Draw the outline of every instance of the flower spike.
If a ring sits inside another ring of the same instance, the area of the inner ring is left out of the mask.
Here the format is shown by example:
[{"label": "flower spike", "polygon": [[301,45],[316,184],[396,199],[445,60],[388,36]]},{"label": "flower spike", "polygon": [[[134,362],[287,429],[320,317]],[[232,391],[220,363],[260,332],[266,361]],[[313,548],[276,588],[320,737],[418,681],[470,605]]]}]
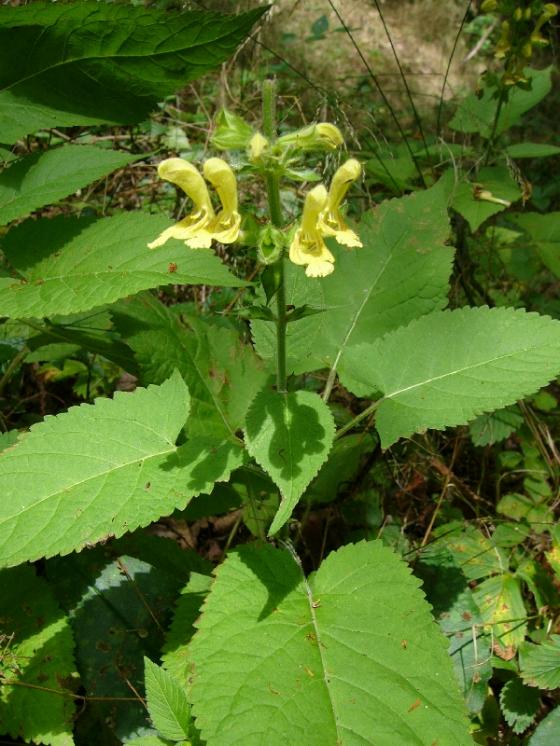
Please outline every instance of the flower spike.
[{"label": "flower spike", "polygon": [[328,196],[326,188],[321,184],[308,192],[305,200],[301,224],[295,234],[290,247],[289,257],[292,262],[298,265],[307,265],[306,275],[310,277],[323,277],[329,275],[334,269],[334,257],[325,244],[319,226],[319,218],[327,203]]},{"label": "flower spike", "polygon": [[210,248],[212,238],[208,230],[215,216],[206,184],[201,174],[191,163],[179,158],[170,158],[161,162],[158,167],[158,174],[161,178],[179,186],[193,201],[195,209],[189,215],[161,233],[154,241],[148,244],[149,249],[153,249],[164,244],[171,238],[182,240],[192,248]]},{"label": "flower spike", "polygon": [[347,247],[361,247],[362,243],[356,233],[349,228],[342,216],[340,206],[351,184],[361,176],[362,169],[360,163],[355,159],[348,159],[335,173],[330,186],[326,208],[320,216],[319,227],[324,236],[333,236],[338,243]]},{"label": "flower spike", "polygon": [[241,217],[238,211],[238,203],[237,186],[235,176],[229,165],[223,160],[219,158],[211,158],[205,162],[203,169],[204,175],[207,180],[216,190],[222,204],[222,210],[216,215],[209,228],[211,238],[225,244],[234,243],[238,238],[240,231]]}]

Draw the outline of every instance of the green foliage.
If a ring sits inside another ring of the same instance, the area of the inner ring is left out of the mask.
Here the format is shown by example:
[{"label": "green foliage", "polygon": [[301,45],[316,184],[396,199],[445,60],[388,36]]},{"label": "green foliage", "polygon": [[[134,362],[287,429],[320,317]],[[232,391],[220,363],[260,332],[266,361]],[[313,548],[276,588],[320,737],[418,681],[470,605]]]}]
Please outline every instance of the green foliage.
[{"label": "green foliage", "polygon": [[166,219],[139,213],[118,215],[98,220],[57,218],[39,221],[28,221],[12,230],[1,243],[9,263],[18,272],[19,278],[0,278],[0,314],[16,318],[43,317],[56,313],[74,313],[91,309],[145,289],[171,283],[208,284],[230,286],[242,285],[208,249],[187,249],[182,243],[174,241],[156,251],[147,250],[146,245],[167,223]]},{"label": "green foliage", "polygon": [[539,725],[529,740],[529,746],[556,746],[558,735],[558,730],[560,727],[560,707],[555,707]]},{"label": "green foliage", "polygon": [[526,686],[522,682],[517,676],[505,684],[500,694],[500,702],[505,719],[512,728],[513,732],[519,734],[524,732],[531,724],[534,720],[537,714],[539,705],[539,696],[536,690]]},{"label": "green foliage", "polygon": [[488,414],[481,415],[471,422],[469,426],[469,430],[473,445],[480,446],[492,445],[507,438],[521,426],[523,422],[523,417],[517,408],[510,407]]},{"label": "green foliage", "polygon": [[[344,372],[347,351],[350,347],[376,338],[426,313],[444,308],[447,302],[448,283],[453,257],[452,250],[445,244],[450,232],[445,185],[439,184],[430,190],[382,203],[376,211],[365,215],[359,227],[363,248],[350,251],[343,249],[337,251],[336,273],[322,280],[309,280],[299,268],[290,268],[287,278],[287,302],[296,306],[306,304],[323,312],[289,324],[287,336],[288,366],[297,371],[328,367]],[[273,326],[263,321],[254,321],[252,325],[257,350],[263,358],[273,357]]]},{"label": "green foliage", "polygon": [[560,212],[551,212],[545,215],[537,213],[516,214],[513,218],[514,222],[524,231],[523,241],[529,241],[541,260],[556,277],[560,277]]},{"label": "green foliage", "polygon": [[4,225],[17,218],[21,218],[40,207],[57,201],[73,193],[78,189],[107,175],[118,168],[122,168],[142,157],[88,145],[65,145],[42,152],[36,152],[17,161],[0,174],[0,225]]},{"label": "green foliage", "polygon": [[174,741],[189,738],[190,709],[184,689],[180,686],[168,672],[145,657],[145,680],[147,705],[151,720],[158,731],[163,737]]},{"label": "green foliage", "polygon": [[545,689],[553,689],[560,688],[560,635],[552,635],[549,641],[545,641],[538,645],[528,642],[524,643],[520,652],[520,659],[521,677],[525,683]]},{"label": "green foliage", "polygon": [[[177,447],[175,441],[188,416],[190,399],[185,384],[177,373],[161,386],[151,386],[131,394],[117,393],[113,400],[99,399],[95,404],[70,409],[67,413],[40,423],[12,449],[3,455],[0,464],[0,483],[6,499],[1,510],[2,544],[1,564],[9,565],[43,556],[67,553],[86,544],[122,534],[183,506],[194,495],[209,489],[215,481],[227,478],[232,468],[239,464],[239,448],[231,443],[213,443],[194,440]],[[36,474],[42,475],[40,485],[36,480]]]},{"label": "green foliage", "polygon": [[[378,407],[376,424],[384,448],[399,439],[430,427],[439,429],[465,423],[484,412],[508,405],[545,385],[560,371],[560,323],[551,319],[513,309],[464,308],[454,311],[429,314],[371,344],[353,347],[347,354],[346,363],[351,382],[349,386],[357,395],[380,390],[383,395]],[[503,377],[506,370],[515,370],[515,377]],[[403,349],[408,351],[405,366],[402,357]]]},{"label": "green foliage", "polygon": [[447,654],[416,582],[402,562],[379,542],[345,546],[328,557],[317,572],[307,580],[291,553],[266,546],[242,547],[221,565],[191,644],[193,713],[202,736],[209,744],[266,743],[350,744],[375,742],[392,746],[396,742],[415,744],[469,744],[470,740]]},{"label": "green foliage", "polygon": [[290,517],[295,506],[306,488],[328,456],[333,442],[335,428],[333,418],[327,406],[318,395],[312,392],[301,391],[285,394],[264,389],[254,400],[247,415],[245,430],[247,449],[280,489],[281,501],[279,509],[269,530],[271,535],[277,532]]},{"label": "green foliage", "polygon": [[[192,408],[192,434],[221,437],[232,436],[243,425],[250,402],[262,387],[267,377],[262,364],[249,346],[243,344],[238,333],[234,329],[213,324],[194,315],[191,309],[178,306],[169,308],[150,295],[144,295],[114,307],[112,314],[117,328],[132,350],[138,363],[140,377],[143,382],[163,383],[177,368],[188,385]],[[202,250],[191,250],[198,257]]]},{"label": "green foliage", "polygon": [[453,129],[463,133],[478,133],[485,138],[500,134],[518,123],[522,115],[537,105],[551,91],[551,79],[552,67],[541,70],[526,69],[525,73],[531,86],[526,90],[517,87],[510,91],[505,103],[500,107],[499,116],[497,117],[499,102],[495,90],[492,86],[484,87],[481,98],[473,93],[468,95],[459,105],[455,114],[448,125]]},{"label": "green foliage", "polygon": [[466,219],[470,228],[474,232],[490,217],[504,210],[512,203],[519,200],[521,196],[520,190],[507,167],[495,167],[481,168],[476,177],[476,183],[464,181],[457,186],[451,206]]},{"label": "green foliage", "polygon": [[1,621],[0,650],[0,731],[29,742],[46,744],[50,746],[66,746],[72,742],[72,722],[75,712],[73,690],[76,685],[73,652],[73,637],[68,618],[61,612],[45,580],[37,576],[30,566],[22,566],[0,571],[0,617]]},{"label": "green foliage", "polygon": [[130,124],[142,121],[164,97],[225,61],[233,52],[265,10],[261,7],[237,17],[198,11],[170,14],[150,8],[127,5],[80,2],[72,4],[35,3],[28,7],[4,8],[0,20],[0,128],[2,142],[10,143],[40,128],[108,123],[113,124]]}]

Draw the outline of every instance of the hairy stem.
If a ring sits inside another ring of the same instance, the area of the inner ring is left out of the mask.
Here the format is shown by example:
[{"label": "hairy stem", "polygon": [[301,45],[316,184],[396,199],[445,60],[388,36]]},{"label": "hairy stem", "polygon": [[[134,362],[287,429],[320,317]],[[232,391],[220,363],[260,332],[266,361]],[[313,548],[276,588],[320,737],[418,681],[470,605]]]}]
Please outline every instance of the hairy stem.
[{"label": "hairy stem", "polygon": [[[278,289],[276,295],[277,312],[276,317],[277,345],[277,390],[282,393],[286,393],[287,389],[286,360],[286,303],[284,273],[284,258],[282,255],[277,263]],[[274,80],[265,80],[263,87],[263,128],[264,134],[271,143],[276,139],[276,86]],[[272,224],[279,228],[283,228],[283,220],[280,196],[280,183],[278,174],[271,171],[266,174],[266,183],[269,207],[269,212]]]}]

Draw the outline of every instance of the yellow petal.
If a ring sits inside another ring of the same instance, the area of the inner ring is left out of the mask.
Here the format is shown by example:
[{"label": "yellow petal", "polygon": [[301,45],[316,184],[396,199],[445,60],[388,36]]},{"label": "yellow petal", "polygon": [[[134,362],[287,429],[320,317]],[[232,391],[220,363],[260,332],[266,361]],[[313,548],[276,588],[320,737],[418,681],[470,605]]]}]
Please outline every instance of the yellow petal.
[{"label": "yellow petal", "polygon": [[209,221],[206,213],[201,210],[188,216],[182,220],[163,231],[155,240],[148,244],[148,248],[153,249],[165,244],[169,239],[173,238],[184,241],[192,248],[206,248],[211,246],[211,237],[208,231]]},{"label": "yellow petal", "polygon": [[249,155],[250,159],[254,161],[259,159],[263,152],[267,149],[269,144],[268,141],[261,133],[257,132],[250,141],[249,146]]},{"label": "yellow petal", "polygon": [[316,260],[309,263],[306,269],[306,275],[313,278],[318,277],[324,277],[330,275],[334,270],[334,264],[327,261],[320,260]]},{"label": "yellow petal", "polygon": [[348,227],[340,211],[340,206],[351,184],[360,177],[362,171],[360,163],[355,159],[348,159],[335,173],[330,186],[326,207],[319,217],[319,228],[324,236],[333,236],[339,244],[349,247],[361,247],[362,243],[357,234]]},{"label": "yellow petal", "polygon": [[216,190],[221,201],[224,213],[231,214],[237,211],[238,206],[237,193],[237,186],[235,176],[227,162],[219,158],[211,158],[204,163],[203,171],[205,178]]},{"label": "yellow petal", "polygon": [[170,158],[161,162],[158,167],[158,174],[161,178],[177,185],[191,198],[198,210],[205,210],[209,216],[213,216],[213,210],[210,198],[206,184],[198,169],[190,163],[180,158]]},{"label": "yellow petal", "polygon": [[317,132],[325,145],[327,147],[333,150],[344,144],[344,139],[339,129],[335,125],[328,123],[319,123],[316,127]]},{"label": "yellow petal", "polygon": [[334,257],[326,246],[318,225],[319,217],[327,202],[327,193],[324,185],[318,185],[307,194],[304,205],[301,225],[296,231],[289,250],[289,257],[292,262],[298,265],[307,265],[306,274],[311,277],[318,277],[330,274],[333,270]]},{"label": "yellow petal", "polygon": [[304,204],[301,227],[305,233],[310,233],[316,229],[319,216],[327,204],[327,192],[325,187],[321,183],[308,192]]}]

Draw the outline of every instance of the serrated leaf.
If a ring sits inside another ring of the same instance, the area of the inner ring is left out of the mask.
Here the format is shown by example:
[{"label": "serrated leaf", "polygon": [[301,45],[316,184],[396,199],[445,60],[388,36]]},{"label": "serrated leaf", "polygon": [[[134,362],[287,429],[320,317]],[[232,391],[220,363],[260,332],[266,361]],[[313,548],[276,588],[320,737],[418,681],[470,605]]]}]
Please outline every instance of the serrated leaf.
[{"label": "serrated leaf", "polygon": [[265,389],[257,395],[247,414],[245,429],[246,446],[250,454],[268,474],[281,491],[281,501],[279,509],[269,530],[270,535],[276,533],[290,517],[299,499],[327,457],[333,442],[335,429],[333,417],[328,407],[316,393],[301,390],[284,394]]},{"label": "serrated leaf", "polygon": [[105,149],[90,145],[74,145],[68,144],[43,151],[38,151],[19,160],[0,173],[0,225],[4,225],[17,218],[21,218],[36,209],[55,202],[94,181],[145,156],[132,155],[128,153]]},{"label": "serrated leaf", "polygon": [[529,241],[541,260],[551,272],[560,278],[560,212],[551,212],[543,215],[532,211],[531,213],[517,214],[512,216],[513,221],[526,233],[521,240],[524,247]]},{"label": "serrated leaf", "polygon": [[[518,201],[521,197],[520,188],[512,177],[507,167],[482,167],[475,178],[477,183],[461,182],[457,187],[452,200],[452,207],[467,220],[471,231],[475,232],[489,217],[506,209],[512,203]],[[479,190],[489,192],[493,198],[504,200],[507,204],[501,204],[477,197]]]},{"label": "serrated leaf", "polygon": [[166,670],[179,682],[186,682],[188,673],[189,657],[189,644],[195,632],[194,624],[199,616],[202,605],[211,587],[212,579],[209,574],[212,566],[208,566],[208,574],[193,572],[187,584],[183,589],[177,600],[172,622],[168,632],[163,650],[162,661]]},{"label": "serrated leaf", "polygon": [[227,479],[231,470],[240,465],[241,449],[233,443],[211,443],[198,438],[176,447],[175,442],[188,415],[189,397],[185,384],[177,373],[162,385],[137,390],[132,394],[117,392],[113,400],[99,399],[92,405],[82,405],[36,425],[16,446],[0,456],[0,491],[5,497],[0,506],[0,563],[6,565],[69,552],[104,538],[121,535],[184,506],[193,495],[208,491],[215,481]]},{"label": "serrated leaf", "polygon": [[[72,743],[72,722],[75,706],[71,690],[75,667],[73,656],[73,638],[68,618],[61,612],[46,581],[36,576],[32,566],[24,566],[0,571],[0,618],[1,622],[0,651],[0,732],[30,742],[52,746],[68,746]],[[44,689],[38,693],[36,686]]]},{"label": "serrated leaf", "polygon": [[309,745],[374,743],[383,746],[430,744],[466,746],[471,743],[444,639],[438,632],[414,577],[392,551],[377,541],[346,546],[330,555],[308,580],[290,552],[266,546],[245,546],[230,555],[219,569],[190,648],[193,663],[191,696],[196,723],[209,746],[265,743],[269,746],[302,743]]},{"label": "serrated leaf", "polygon": [[350,377],[360,385],[360,391],[380,390],[385,396],[379,401],[376,423],[384,449],[399,439],[429,428],[441,429],[466,423],[480,414],[509,405],[541,388],[560,372],[560,322],[519,309],[479,307],[429,314],[387,335],[373,344],[355,346],[345,354]]},{"label": "serrated leaf", "polygon": [[491,445],[506,439],[522,425],[524,421],[523,416],[517,407],[502,409],[492,413],[481,415],[469,424],[469,433],[472,441],[475,446],[482,446]]},{"label": "serrated leaf", "polygon": [[264,367],[250,346],[243,344],[237,331],[217,326],[190,313],[182,313],[179,307],[168,307],[152,296],[147,294],[119,304],[112,313],[116,327],[132,349],[139,368],[141,383],[161,383],[176,369],[180,372],[188,386],[192,401],[192,413],[188,431],[194,434],[231,436],[242,427],[247,410],[256,392],[262,388],[267,377]]},{"label": "serrated leaf", "polygon": [[550,639],[537,645],[529,642],[524,642],[520,649],[520,670],[523,681],[530,686],[536,686],[542,689],[553,689],[560,688],[560,635],[552,634]]},{"label": "serrated leaf", "polygon": [[523,733],[531,724],[534,720],[538,712],[540,701],[539,692],[533,688],[528,687],[523,684],[520,678],[515,677],[505,684],[500,693],[500,703],[505,720],[512,729],[514,733],[519,734]]},{"label": "serrated leaf", "polygon": [[145,682],[147,705],[151,720],[158,731],[163,737],[176,741],[187,738],[189,734],[189,726],[191,718],[189,704],[187,700],[185,691],[168,672],[145,657]]},{"label": "serrated leaf", "polygon": [[558,737],[558,733],[560,729],[560,706],[557,706],[542,720],[529,740],[528,746],[557,746]]},{"label": "serrated leaf", "polygon": [[527,612],[524,605],[519,579],[506,572],[499,575],[485,579],[474,590],[474,599],[480,611],[486,631],[492,635],[494,650],[498,656],[506,660],[513,658],[518,647],[524,640],[527,629]]},{"label": "serrated leaf", "polygon": [[22,279],[0,278],[0,316],[23,318],[75,313],[91,309],[146,289],[173,283],[235,286],[245,284],[233,276],[210,249],[188,249],[182,242],[173,241],[166,246],[150,252],[146,244],[168,222],[163,218],[137,212],[121,214],[99,220],[58,218],[39,221],[28,221],[10,232],[2,241],[2,247],[11,265],[18,271]]},{"label": "serrated leaf", "polygon": [[507,101],[501,106],[499,119],[494,126],[498,103],[498,99],[495,95],[495,89],[491,87],[484,89],[482,97],[478,98],[476,94],[470,94],[462,100],[449,125],[454,130],[467,133],[479,133],[482,137],[487,138],[500,134],[519,122],[523,114],[538,104],[551,91],[551,78],[552,66],[541,70],[526,68],[524,73],[531,83],[530,91],[517,88],[510,90]]},{"label": "serrated leaf", "polygon": [[266,9],[262,7],[237,16],[197,11],[174,13],[143,7],[81,2],[76,4],[34,3],[32,7],[3,8],[0,18],[0,126],[3,142],[13,142],[26,134],[49,127],[100,124],[129,124],[142,121],[158,103],[190,81],[217,67],[231,55]]},{"label": "serrated leaf", "polygon": [[118,542],[101,546],[62,558],[54,558],[46,562],[46,575],[61,605],[68,612],[76,641],[76,655],[84,693],[89,697],[106,697],[111,699],[110,710],[107,701],[89,700],[87,712],[91,733],[89,742],[101,744],[126,741],[134,736],[149,732],[145,708],[140,700],[132,696],[127,679],[143,694],[144,655],[157,657],[162,642],[162,632],[169,620],[171,606],[189,570],[197,567],[200,560],[193,552],[183,552],[183,567],[178,574],[161,559],[165,553],[173,555],[174,541],[148,536],[162,546],[159,553],[151,552],[148,561],[119,553]]},{"label": "serrated leaf", "polygon": [[[344,372],[346,351],[350,346],[373,340],[419,316],[445,307],[453,258],[453,249],[445,244],[450,232],[447,210],[447,192],[444,184],[439,184],[431,189],[405,197],[384,202],[373,212],[366,214],[358,227],[364,248],[350,250],[332,247],[336,257],[335,271],[329,277],[321,279],[307,278],[301,267],[286,266],[286,286],[287,302],[297,307],[306,305],[323,312],[291,323],[287,331],[288,366],[297,373],[324,367],[334,367]],[[267,322],[255,321],[252,325],[257,351],[264,359],[273,359],[275,354],[275,327]]]}]

